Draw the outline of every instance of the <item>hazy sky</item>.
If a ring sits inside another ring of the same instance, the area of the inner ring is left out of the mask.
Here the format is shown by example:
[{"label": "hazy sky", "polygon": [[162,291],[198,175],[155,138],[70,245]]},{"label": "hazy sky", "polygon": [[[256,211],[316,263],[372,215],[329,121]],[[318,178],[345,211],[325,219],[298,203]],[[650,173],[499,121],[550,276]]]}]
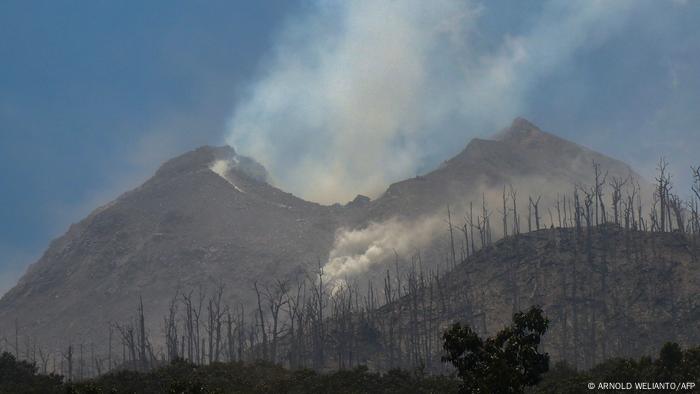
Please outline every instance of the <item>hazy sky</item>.
[{"label": "hazy sky", "polygon": [[686,182],[687,167],[700,162],[700,1],[684,1],[415,1],[383,2],[281,1],[221,2],[7,1],[0,2],[0,292],[7,289],[53,239],[93,209],[146,179],[164,159],[201,145],[229,142],[267,164],[277,184],[299,195],[325,202],[347,199],[355,193],[378,194],[387,183],[431,168],[458,152],[472,137],[492,134],[516,116],[525,116],[544,129],[626,161],[647,175],[660,155],[668,156],[680,182]]}]

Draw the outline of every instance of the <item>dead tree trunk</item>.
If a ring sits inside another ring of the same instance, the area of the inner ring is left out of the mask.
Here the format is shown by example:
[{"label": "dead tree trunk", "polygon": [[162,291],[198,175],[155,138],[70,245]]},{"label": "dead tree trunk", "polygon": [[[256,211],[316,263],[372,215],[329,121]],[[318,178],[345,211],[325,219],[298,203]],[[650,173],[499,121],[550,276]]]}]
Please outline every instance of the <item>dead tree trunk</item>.
[{"label": "dead tree trunk", "polygon": [[139,299],[138,316],[138,339],[139,357],[141,365],[142,370],[145,371],[148,369],[148,360],[146,354],[146,341],[145,322],[143,306],[142,298],[140,295]]},{"label": "dead tree trunk", "polygon": [[[534,200],[530,197],[529,199],[530,205],[534,210],[534,214],[536,230],[540,230],[540,226],[539,205],[541,197],[541,196],[538,196],[536,200]],[[531,227],[531,224],[529,221],[529,227]],[[531,228],[529,229],[531,232]]]},{"label": "dead tree trunk", "polygon": [[73,376],[73,349],[72,345],[68,345],[68,352],[63,355],[68,365],[68,382],[72,382]]},{"label": "dead tree trunk", "polygon": [[621,214],[620,203],[622,199],[622,187],[627,183],[628,179],[622,179],[617,177],[613,177],[609,185],[613,188],[612,195],[612,205],[614,218],[614,222],[616,225],[620,225],[620,220]]},{"label": "dead tree trunk", "polygon": [[272,331],[271,329],[272,340],[270,350],[270,362],[277,363],[277,351],[279,331],[279,314],[280,310],[285,304],[285,300],[288,290],[287,283],[279,280],[277,280],[273,290],[266,289],[266,296],[272,322]]},{"label": "dead tree trunk", "polygon": [[502,206],[503,212],[502,210],[503,220],[502,218],[503,226],[503,238],[506,238],[508,235],[508,219],[507,221],[508,215],[507,203],[506,192],[506,188],[504,184],[503,188],[502,199]]},{"label": "dead tree trunk", "polygon": [[256,280],[253,284],[255,292],[256,292],[259,317],[259,321],[262,339],[262,357],[264,360],[268,360],[268,339],[266,330],[265,325],[265,321],[261,297],[261,293]]},{"label": "dead tree trunk", "polygon": [[595,207],[595,222],[596,226],[607,221],[604,202],[603,201],[604,187],[608,173],[602,174],[600,167],[600,163],[593,162],[595,181],[594,191]]},{"label": "dead tree trunk", "polygon": [[660,230],[662,232],[666,231],[667,215],[666,216],[667,208],[667,197],[669,189],[670,177],[666,172],[668,162],[662,157],[659,161],[657,168],[658,176],[656,177],[657,187],[656,193],[660,206],[659,218]]},{"label": "dead tree trunk", "polygon": [[517,191],[518,190],[514,189],[512,185],[510,185],[510,196],[512,201],[513,207],[513,234],[515,235],[520,234],[520,222],[517,209]]},{"label": "dead tree trunk", "polygon": [[449,204],[447,207],[448,221],[450,240],[452,263],[453,266],[456,266],[456,256],[454,238],[452,221],[451,220],[451,212]]}]

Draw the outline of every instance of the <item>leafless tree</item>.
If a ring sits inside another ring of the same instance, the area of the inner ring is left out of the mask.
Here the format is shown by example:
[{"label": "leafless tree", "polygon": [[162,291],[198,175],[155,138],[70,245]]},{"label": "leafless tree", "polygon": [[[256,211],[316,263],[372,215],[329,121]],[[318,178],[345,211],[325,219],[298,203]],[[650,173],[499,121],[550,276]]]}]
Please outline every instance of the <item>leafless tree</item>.
[{"label": "leafless tree", "polygon": [[[179,339],[177,323],[178,303],[179,295],[177,290],[169,305],[168,314],[164,319],[164,325],[167,357],[169,361],[175,360],[179,356],[179,350],[178,341]],[[111,358],[110,360],[110,369],[111,367]]]},{"label": "leafless tree", "polygon": [[66,353],[63,354],[63,357],[66,361],[68,365],[68,381],[71,382],[73,378],[73,349],[72,345],[69,345]]},{"label": "leafless tree", "polygon": [[277,355],[278,341],[281,331],[284,331],[280,327],[280,310],[287,304],[288,282],[277,279],[272,289],[265,287],[265,296],[272,321],[270,355],[270,361],[277,362]]},{"label": "leafless tree", "polygon": [[605,209],[605,205],[603,199],[604,191],[604,187],[608,173],[607,171],[603,174],[599,163],[593,162],[594,172],[594,179],[595,183],[593,192],[596,203],[595,210],[595,222],[596,226],[607,221]]},{"label": "leafless tree", "polygon": [[258,321],[262,338],[262,358],[266,361],[268,358],[268,339],[265,320],[264,311],[262,303],[262,292],[258,285],[257,280],[253,284],[257,299],[258,313]]},{"label": "leafless tree", "polygon": [[620,203],[622,200],[622,188],[627,184],[628,180],[618,177],[612,176],[609,183],[613,190],[612,193],[612,206],[613,210],[614,222],[616,225],[620,225],[621,208]]},{"label": "leafless tree", "polygon": [[447,222],[449,231],[450,241],[451,254],[452,260],[452,265],[455,266],[456,264],[456,256],[454,238],[451,212],[449,204],[447,206],[447,212],[448,220]]},{"label": "leafless tree", "polygon": [[[536,228],[536,230],[540,230],[540,223],[539,208],[539,204],[542,196],[538,196],[534,201],[531,197],[529,197],[529,201],[530,205],[534,211],[534,216]],[[530,223],[528,227],[531,227]]]},{"label": "leafless tree", "polygon": [[520,233],[520,220],[518,215],[517,206],[517,190],[513,188],[513,186],[509,184],[509,192],[512,203],[513,219],[513,234],[516,235]]},{"label": "leafless tree", "polygon": [[225,312],[224,307],[222,304],[222,299],[224,291],[224,285],[219,283],[213,295],[209,298],[207,307],[208,317],[205,327],[208,338],[208,362],[218,362],[220,355],[222,335],[221,334],[223,319]]},{"label": "leafless tree", "polygon": [[665,232],[667,229],[668,195],[670,190],[671,178],[667,171],[668,163],[663,157],[659,159],[657,167],[658,174],[656,178],[655,177],[657,183],[656,194],[660,206],[659,217],[659,222],[660,226],[659,231]]}]

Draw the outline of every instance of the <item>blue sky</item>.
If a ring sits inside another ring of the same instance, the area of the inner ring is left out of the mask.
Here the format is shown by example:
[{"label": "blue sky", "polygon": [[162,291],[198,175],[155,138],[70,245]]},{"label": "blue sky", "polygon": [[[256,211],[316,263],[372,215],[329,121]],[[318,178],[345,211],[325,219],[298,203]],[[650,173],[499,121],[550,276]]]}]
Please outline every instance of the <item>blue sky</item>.
[{"label": "blue sky", "polygon": [[[94,2],[0,1],[0,292],[8,288],[53,239],[92,210],[146,179],[163,160],[200,145],[229,142],[268,165],[277,184],[307,198],[340,200],[353,193],[374,193],[388,182],[429,169],[460,150],[470,138],[492,134],[516,116],[525,116],[543,128],[628,162],[647,175],[660,154],[668,157],[682,185],[689,165],[700,163],[700,2],[670,1],[594,2],[506,1],[433,2],[384,3],[364,1],[346,4],[323,1]],[[354,88],[367,81],[366,74],[377,75],[372,86],[389,81],[408,88],[387,92],[374,104],[382,113],[359,123],[350,111],[370,112],[356,102],[375,91]],[[353,142],[369,138],[377,143],[376,157],[368,156],[364,166],[341,167],[329,157],[354,158]],[[352,190],[342,190],[325,178],[346,180]],[[391,166],[373,159],[388,153],[397,158]],[[320,179],[318,189],[304,181],[310,178]],[[321,170],[338,167],[338,173],[325,173]],[[436,25],[446,27],[426,34]]]}]

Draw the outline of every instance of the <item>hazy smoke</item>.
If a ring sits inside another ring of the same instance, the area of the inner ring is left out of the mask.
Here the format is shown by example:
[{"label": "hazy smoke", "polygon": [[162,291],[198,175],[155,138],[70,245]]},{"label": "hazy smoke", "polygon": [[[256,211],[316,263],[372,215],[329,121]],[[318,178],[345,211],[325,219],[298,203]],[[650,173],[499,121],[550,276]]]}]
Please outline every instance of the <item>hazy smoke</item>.
[{"label": "hazy smoke", "polygon": [[281,35],[260,77],[233,114],[228,141],[240,151],[262,162],[270,170],[273,182],[303,197],[325,203],[349,201],[357,192],[375,197],[392,181],[413,175],[427,164],[434,165],[465,145],[476,130],[491,133],[524,110],[524,93],[542,76],[567,63],[578,49],[601,42],[608,31],[620,25],[620,16],[629,3],[593,1],[544,3],[539,20],[534,20],[530,29],[517,36],[506,36],[494,45],[480,45],[478,20],[484,9],[469,1],[383,1],[360,0],[344,2],[318,2],[306,17],[292,20]]},{"label": "hazy smoke", "polygon": [[429,244],[444,223],[436,216],[432,216],[410,221],[394,218],[381,223],[372,223],[364,229],[341,229],[337,231],[333,249],[330,254],[328,263],[324,266],[324,272],[331,281],[343,280],[365,272],[374,265],[389,260],[396,252],[401,256],[412,254]]}]

